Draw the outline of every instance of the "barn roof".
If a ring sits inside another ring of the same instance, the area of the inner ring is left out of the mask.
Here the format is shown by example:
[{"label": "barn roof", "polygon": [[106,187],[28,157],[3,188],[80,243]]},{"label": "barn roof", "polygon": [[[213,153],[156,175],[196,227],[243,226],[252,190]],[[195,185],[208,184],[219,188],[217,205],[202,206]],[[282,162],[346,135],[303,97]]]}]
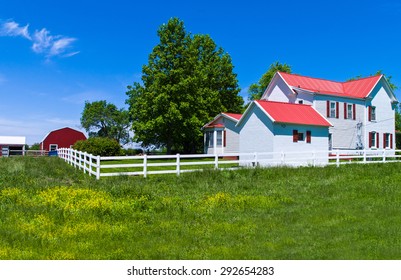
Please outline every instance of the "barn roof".
[{"label": "barn roof", "polygon": [[288,85],[294,88],[298,88],[317,93],[322,94],[339,96],[343,97],[358,98],[366,98],[372,91],[383,75],[378,75],[370,77],[358,79],[352,81],[342,82],[338,82],[324,79],[308,77],[295,74],[290,74],[283,72],[277,72],[284,80]]},{"label": "barn roof", "polygon": [[50,134],[61,130],[65,130],[66,129],[75,131],[79,133],[83,133],[81,134],[84,135],[86,137],[84,133],[83,132],[76,129],[75,129],[68,127],[64,127],[62,128],[53,130],[46,134],[45,136],[40,143],[43,143]]},{"label": "barn roof", "polygon": [[260,100],[254,101],[257,106],[259,106],[273,122],[282,123],[305,125],[322,126],[327,127],[332,126],[324,117],[311,106],[308,105],[269,101]]}]

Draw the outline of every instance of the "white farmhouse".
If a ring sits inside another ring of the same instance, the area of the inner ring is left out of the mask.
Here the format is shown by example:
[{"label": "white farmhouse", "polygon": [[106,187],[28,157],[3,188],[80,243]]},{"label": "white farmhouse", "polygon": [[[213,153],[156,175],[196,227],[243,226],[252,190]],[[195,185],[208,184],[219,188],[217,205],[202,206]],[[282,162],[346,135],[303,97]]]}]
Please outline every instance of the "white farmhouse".
[{"label": "white farmhouse", "polygon": [[310,105],[327,118],[333,126],[329,130],[329,149],[395,149],[395,109],[398,102],[384,75],[379,75],[346,82],[338,82],[322,79],[308,77],[280,72],[277,72],[264,93],[261,99],[265,100]]},{"label": "white farmhouse", "polygon": [[[292,104],[290,103],[259,100],[251,103],[237,124],[240,132],[240,157],[241,165],[248,165],[254,160],[253,156],[258,156],[257,160],[260,165],[265,166],[277,163],[281,161],[288,165],[315,164],[327,164],[328,160],[328,154],[327,152],[322,155],[314,155],[315,152],[328,151],[328,140],[330,123],[310,105]],[[306,158],[314,160],[314,162],[307,162]],[[287,153],[287,158],[283,158],[284,152]],[[288,159],[288,153],[292,155]]]},{"label": "white farmhouse", "polygon": [[204,154],[239,153],[239,130],[236,126],[237,122],[241,118],[242,114],[228,113],[221,113],[215,117],[212,121],[203,126],[204,136]]}]

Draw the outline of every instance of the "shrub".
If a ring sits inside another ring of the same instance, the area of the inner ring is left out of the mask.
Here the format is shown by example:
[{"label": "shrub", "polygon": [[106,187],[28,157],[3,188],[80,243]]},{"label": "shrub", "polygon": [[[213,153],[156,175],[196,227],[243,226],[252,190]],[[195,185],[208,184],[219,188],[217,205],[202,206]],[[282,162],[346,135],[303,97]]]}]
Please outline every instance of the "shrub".
[{"label": "shrub", "polygon": [[396,132],[396,149],[401,149],[401,132]]},{"label": "shrub", "polygon": [[121,155],[121,148],[119,144],[116,140],[108,138],[100,137],[94,137],[86,140],[82,140],[78,141],[73,145],[73,149],[89,153],[94,155],[107,156],[116,156]]}]

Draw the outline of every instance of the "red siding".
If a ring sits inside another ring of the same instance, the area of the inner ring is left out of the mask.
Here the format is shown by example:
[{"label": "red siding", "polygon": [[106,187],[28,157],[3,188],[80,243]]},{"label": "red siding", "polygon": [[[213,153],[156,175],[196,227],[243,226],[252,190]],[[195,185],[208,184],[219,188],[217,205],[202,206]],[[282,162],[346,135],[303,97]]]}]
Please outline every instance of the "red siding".
[{"label": "red siding", "polygon": [[70,128],[62,128],[62,129],[51,131],[43,141],[41,144],[41,148],[44,150],[49,151],[49,146],[52,144],[57,144],[59,149],[60,148],[71,148],[69,147],[79,140],[85,140],[87,139],[85,135],[81,132]]}]

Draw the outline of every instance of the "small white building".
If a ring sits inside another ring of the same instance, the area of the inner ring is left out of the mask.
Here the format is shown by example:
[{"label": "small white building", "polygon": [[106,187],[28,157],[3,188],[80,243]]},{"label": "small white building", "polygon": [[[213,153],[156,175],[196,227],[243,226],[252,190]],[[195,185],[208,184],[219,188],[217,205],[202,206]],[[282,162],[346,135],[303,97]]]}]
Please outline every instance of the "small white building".
[{"label": "small white building", "polygon": [[[329,129],[332,125],[318,112],[313,107],[309,105],[294,104],[281,102],[263,101],[259,100],[251,103],[236,125],[239,130],[239,147],[241,166],[251,165],[256,155],[258,164],[262,166],[276,165],[281,163],[287,165],[303,165],[307,164],[320,165],[328,164]],[[324,152],[320,154],[313,154],[317,152]]]},{"label": "small white building", "polygon": [[203,126],[202,130],[204,131],[204,153],[207,154],[239,153],[239,128],[235,126],[242,115],[233,113],[221,113],[215,117],[212,121]]},{"label": "small white building", "polygon": [[18,136],[0,136],[0,156],[4,156],[6,157],[13,154],[18,155],[22,155],[25,153],[26,137]]}]

